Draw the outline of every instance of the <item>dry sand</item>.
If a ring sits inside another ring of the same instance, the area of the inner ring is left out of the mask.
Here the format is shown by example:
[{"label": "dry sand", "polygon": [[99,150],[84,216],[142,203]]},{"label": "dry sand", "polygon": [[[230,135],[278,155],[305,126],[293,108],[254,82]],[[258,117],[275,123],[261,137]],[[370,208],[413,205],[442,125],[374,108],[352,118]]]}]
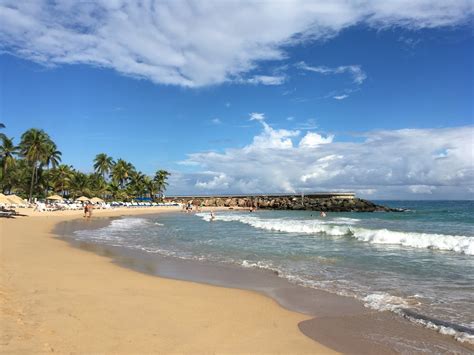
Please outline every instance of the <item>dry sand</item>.
[{"label": "dry sand", "polygon": [[[0,331],[0,352],[11,354],[43,352],[70,353],[283,353],[334,353],[330,349],[304,336],[298,329],[298,324],[311,317],[283,309],[272,299],[250,291],[231,289],[161,278],[139,273],[116,265],[108,258],[75,248],[51,234],[54,225],[62,221],[83,216],[81,211],[35,213],[28,210],[29,216],[0,220],[0,304],[1,308]],[[139,208],[108,211],[94,211],[95,215],[111,216],[150,213],[171,210],[170,208]]]}]

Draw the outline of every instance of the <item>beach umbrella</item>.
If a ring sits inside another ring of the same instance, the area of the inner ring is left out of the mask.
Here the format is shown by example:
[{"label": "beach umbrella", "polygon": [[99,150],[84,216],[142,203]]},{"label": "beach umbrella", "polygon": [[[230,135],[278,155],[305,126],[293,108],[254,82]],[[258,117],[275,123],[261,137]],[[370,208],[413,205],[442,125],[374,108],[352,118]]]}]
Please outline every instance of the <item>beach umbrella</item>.
[{"label": "beach umbrella", "polygon": [[96,197],[95,197],[91,199],[90,202],[95,203],[102,203],[105,201],[100,198]]},{"label": "beach umbrella", "polygon": [[53,195],[46,198],[48,200],[63,200],[63,198],[61,196],[57,195]]},{"label": "beach umbrella", "polygon": [[9,205],[12,204],[12,200],[11,202],[4,194],[0,193],[0,204],[5,204]]},{"label": "beach umbrella", "polygon": [[82,196],[78,198],[74,201],[78,201],[83,202],[90,201],[90,199],[88,197]]},{"label": "beach umbrella", "polygon": [[6,196],[9,200],[14,202],[15,204],[24,205],[25,203],[25,202],[22,198],[18,196],[13,194],[14,195],[10,195]]}]

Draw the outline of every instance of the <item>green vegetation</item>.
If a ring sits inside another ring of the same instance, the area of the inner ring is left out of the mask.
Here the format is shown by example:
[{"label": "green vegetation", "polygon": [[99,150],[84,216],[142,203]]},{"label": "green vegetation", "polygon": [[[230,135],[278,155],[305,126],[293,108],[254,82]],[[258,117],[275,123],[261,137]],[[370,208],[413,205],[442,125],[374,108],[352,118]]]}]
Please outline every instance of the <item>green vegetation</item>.
[{"label": "green vegetation", "polygon": [[[75,169],[69,165],[61,164],[62,154],[47,133],[42,130],[33,128],[23,133],[18,145],[14,145],[14,139],[7,137],[4,133],[0,133],[0,190],[7,194],[14,193],[23,197],[28,197],[30,201],[34,198],[43,198],[55,193],[73,199],[83,195],[88,197],[99,196],[107,200],[119,200],[126,201],[138,198],[144,198],[148,197],[154,200],[163,196],[170,173],[164,170],[158,170],[152,178],[137,170],[131,163],[121,159],[116,160],[104,153],[97,154],[93,163],[94,173],[84,173]],[[0,128],[6,127],[0,123]]]}]

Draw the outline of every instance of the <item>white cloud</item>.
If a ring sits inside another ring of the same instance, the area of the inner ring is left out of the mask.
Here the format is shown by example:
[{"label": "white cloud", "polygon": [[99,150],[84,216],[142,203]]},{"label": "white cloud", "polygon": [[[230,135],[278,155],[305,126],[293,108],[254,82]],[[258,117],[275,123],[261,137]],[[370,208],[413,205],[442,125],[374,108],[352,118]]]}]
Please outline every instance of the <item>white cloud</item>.
[{"label": "white cloud", "polygon": [[[354,83],[359,85],[363,83],[367,77],[367,76],[360,66],[358,65],[339,66],[334,68],[323,66],[309,66],[304,62],[300,62],[296,64],[297,68],[308,71],[319,73],[325,75],[336,74],[340,74],[347,73],[351,75]],[[345,98],[348,95],[343,95],[339,97]]]},{"label": "white cloud", "polygon": [[[363,142],[339,142],[332,136],[325,137],[315,132],[308,132],[301,139],[299,130],[276,130],[261,120],[263,131],[253,138],[253,142],[242,148],[232,148],[220,153],[215,152],[193,153],[188,156],[187,162],[197,164],[202,170],[216,172],[211,175],[202,176],[198,174],[185,186],[175,186],[176,189],[214,188],[213,192],[224,192],[218,186],[227,183],[225,192],[290,192],[325,190],[352,190],[364,195],[369,195],[373,198],[409,198],[415,194],[424,194],[433,198],[462,198],[473,197],[474,179],[474,126],[448,128],[385,130],[365,133]],[[442,160],[437,157],[440,151],[444,152]]]},{"label": "white cloud", "polygon": [[243,79],[239,82],[251,84],[255,84],[271,85],[271,86],[284,84],[283,83],[285,82],[285,77],[283,76],[271,76],[261,75],[257,75],[253,77],[248,79]]},{"label": "white cloud", "polygon": [[250,117],[250,121],[255,120],[259,121],[263,121],[265,118],[265,117],[264,113],[258,113],[254,112],[249,115]]},{"label": "white cloud", "polygon": [[301,133],[297,130],[287,130],[283,129],[275,130],[265,122],[261,119],[261,123],[263,127],[263,131],[260,135],[254,136],[252,144],[242,149],[246,152],[249,152],[268,149],[285,149],[292,148],[293,144],[291,138],[299,135]]},{"label": "white cloud", "polygon": [[339,100],[343,100],[349,97],[349,95],[345,94],[341,95],[339,95],[333,96],[334,99]]},{"label": "white cloud", "polygon": [[[288,55],[285,49],[303,42],[329,39],[350,26],[365,25],[379,30],[396,26],[411,29],[428,28],[457,25],[469,21],[473,11],[472,2],[468,0],[389,0],[333,1],[313,0],[276,1],[266,0],[252,2],[196,0],[183,1],[115,0],[82,1],[66,0],[52,2],[48,0],[2,0],[0,6],[0,50],[49,66],[78,63],[113,69],[122,74],[145,79],[162,84],[196,87],[242,80],[252,71],[253,76],[247,77],[249,83],[276,84],[284,79],[265,75],[255,76],[259,65],[262,61],[287,59]],[[354,80],[364,80],[353,70]]]},{"label": "white cloud", "polygon": [[410,191],[415,194],[432,194],[433,192],[436,188],[436,186],[420,185],[413,185],[409,186],[409,188]]},{"label": "white cloud", "polygon": [[303,137],[299,143],[300,148],[301,147],[308,148],[313,148],[318,146],[318,145],[331,143],[333,141],[334,135],[330,135],[326,137],[314,132],[307,132],[307,134]]},{"label": "white cloud", "polygon": [[222,122],[219,118],[215,118],[211,120],[211,124],[212,123],[216,125],[221,124]]},{"label": "white cloud", "polygon": [[210,180],[203,182],[201,181],[197,181],[195,185],[198,188],[211,190],[220,189],[227,189],[232,181],[232,180],[223,173],[220,173],[215,176],[210,179]]}]

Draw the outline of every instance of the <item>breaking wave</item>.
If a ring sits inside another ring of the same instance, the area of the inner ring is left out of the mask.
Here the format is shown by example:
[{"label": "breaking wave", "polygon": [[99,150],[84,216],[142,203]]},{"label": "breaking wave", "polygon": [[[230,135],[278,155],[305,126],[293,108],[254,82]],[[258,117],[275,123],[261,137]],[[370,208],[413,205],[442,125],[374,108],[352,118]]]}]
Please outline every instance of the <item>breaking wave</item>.
[{"label": "breaking wave", "polygon": [[[234,222],[238,222],[246,224],[259,229],[289,233],[316,234],[320,234],[337,237],[346,236],[354,238],[360,241],[375,244],[400,245],[406,247],[454,252],[469,255],[474,255],[474,237],[440,234],[409,232],[394,231],[386,229],[368,229],[355,226],[358,220],[350,218],[335,218],[324,221],[316,220],[263,219],[253,215],[231,214],[233,215],[216,215],[215,221]],[[210,221],[210,214],[201,213],[197,215],[207,221]]]}]

